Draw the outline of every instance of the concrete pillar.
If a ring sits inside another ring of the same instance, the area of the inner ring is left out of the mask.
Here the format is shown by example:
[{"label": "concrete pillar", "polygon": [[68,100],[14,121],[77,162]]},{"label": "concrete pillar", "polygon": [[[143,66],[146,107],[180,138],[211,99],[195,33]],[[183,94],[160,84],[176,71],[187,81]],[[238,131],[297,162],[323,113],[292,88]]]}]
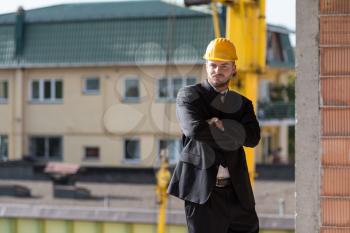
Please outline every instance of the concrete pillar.
[{"label": "concrete pillar", "polygon": [[316,233],[320,232],[320,162],[321,157],[320,140],[320,122],[319,99],[319,52],[318,47],[319,25],[318,10],[319,12],[319,0],[297,0],[296,5],[296,102],[296,179],[296,233]]},{"label": "concrete pillar", "polygon": [[279,128],[279,144],[281,148],[281,150],[280,154],[282,162],[288,162],[288,125],[281,125]]}]

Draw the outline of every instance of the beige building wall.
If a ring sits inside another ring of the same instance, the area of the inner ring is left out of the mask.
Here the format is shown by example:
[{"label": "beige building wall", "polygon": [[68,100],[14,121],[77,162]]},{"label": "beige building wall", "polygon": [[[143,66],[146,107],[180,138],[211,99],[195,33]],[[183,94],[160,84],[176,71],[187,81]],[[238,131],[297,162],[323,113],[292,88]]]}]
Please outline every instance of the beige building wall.
[{"label": "beige building wall", "polygon": [[15,107],[18,106],[18,101],[15,94],[16,92],[15,85],[15,70],[0,70],[0,80],[7,81],[8,85],[8,98],[6,102],[0,103],[0,135],[8,136],[8,140],[14,143],[9,143],[8,148],[8,155],[9,159],[15,159],[17,153],[18,155],[18,150],[16,150],[15,143],[18,142],[18,138],[21,134],[16,133],[16,122],[20,123],[22,119],[17,117],[16,116]]},{"label": "beige building wall", "polygon": [[[9,135],[9,159],[16,159],[29,154],[29,137],[34,136],[61,136],[63,147],[63,162],[76,163],[88,166],[127,166],[136,167],[153,166],[158,162],[157,158],[160,139],[168,138],[173,139],[180,139],[180,130],[176,117],[174,101],[166,101],[157,99],[157,79],[167,76],[195,76],[198,82],[206,78],[206,72],[202,65],[193,66],[187,65],[178,65],[166,68],[165,66],[133,66],[111,67],[65,68],[28,69],[21,71],[23,89],[22,98],[23,118],[20,122],[22,128],[21,133],[15,134],[16,126],[18,132],[18,124],[15,119],[16,109],[22,103],[14,97],[19,94],[18,79],[18,71],[12,70],[0,70],[0,79],[9,79],[9,99],[7,104],[0,104],[0,134]],[[41,79],[59,79],[63,81],[63,101],[59,103],[37,103],[30,101],[30,82]],[[124,139],[135,138],[140,140],[141,159],[137,162],[125,161],[124,156]],[[124,82],[126,78],[139,78],[140,86],[140,101],[132,102],[124,100]],[[96,94],[84,94],[84,78],[98,76],[100,80],[100,92]],[[100,160],[89,160],[84,158],[84,147],[99,147],[100,153]],[[274,146],[280,139],[278,127],[267,128],[262,127],[263,134],[268,132],[273,136]],[[262,161],[262,150],[261,145],[256,149],[257,162]],[[273,73],[268,78],[275,82],[279,73]]]},{"label": "beige building wall", "polygon": [[[0,134],[4,134],[10,132],[11,130],[11,125],[12,119],[11,121],[12,115],[12,109],[11,104],[13,104],[14,100],[14,96],[10,94],[14,93],[13,92],[12,88],[9,92],[9,94],[7,103],[0,103]],[[1,71],[0,69],[0,81],[6,80],[8,83],[9,87],[13,87],[14,81],[14,72],[10,71]]]},{"label": "beige building wall", "polygon": [[[0,126],[0,134],[9,135],[9,159],[19,158],[15,153],[14,149],[19,146],[18,142],[22,141],[22,155],[29,155],[29,136],[62,136],[63,152],[63,162],[78,163],[85,165],[102,166],[153,166],[156,161],[155,156],[158,152],[158,140],[164,138],[180,138],[180,130],[176,118],[174,101],[157,100],[156,79],[166,76],[176,76],[185,75],[197,77],[197,81],[202,79],[203,70],[202,66],[184,66],[178,65],[165,70],[165,66],[139,66],[79,68],[63,68],[27,69],[22,71],[23,99],[23,117],[21,138],[15,139],[14,135],[15,120],[14,116],[16,108],[14,97],[16,90],[18,96],[18,80],[14,71],[0,71],[0,79],[9,79],[9,99],[8,104],[0,104],[1,119]],[[30,101],[30,83],[34,80],[41,80],[43,79],[59,79],[63,81],[63,101],[58,103],[37,103]],[[124,160],[124,138],[136,138],[140,140],[141,159],[137,163]],[[140,101],[136,102],[124,101],[124,78],[137,77],[140,82]],[[84,78],[93,76],[100,77],[100,94],[88,95],[83,92]],[[100,148],[100,160],[84,160],[84,146],[95,146]]]},{"label": "beige building wall", "polygon": [[[23,130],[22,137],[23,143],[22,154],[29,154],[29,136],[62,136],[63,142],[63,162],[78,163],[85,165],[102,166],[153,166],[157,161],[154,156],[158,154],[159,139],[166,138],[179,139],[180,133],[175,112],[175,105],[173,101],[165,101],[157,99],[156,80],[166,75],[171,76],[187,75],[197,77],[197,81],[204,79],[206,74],[202,66],[174,66],[166,70],[164,66],[131,66],[127,67],[109,67],[79,68],[31,69],[23,71]],[[16,73],[12,71],[5,71],[1,70],[0,78],[9,80],[9,103],[0,105],[0,111],[2,118],[0,125],[0,133],[9,135],[9,158],[21,158],[15,152],[14,121],[15,107],[13,99],[16,88]],[[29,100],[30,81],[42,79],[63,79],[63,103],[34,103]],[[140,81],[140,101],[135,103],[123,100],[124,86],[124,79],[136,76]],[[136,138],[140,140],[141,152],[141,160],[137,163],[124,160],[124,138]],[[100,77],[100,93],[95,95],[87,95],[83,93],[84,78],[93,76]],[[100,148],[100,160],[84,160],[84,150],[85,146],[95,146]],[[262,150],[260,146],[257,150],[257,161],[261,160]],[[273,130],[274,140],[280,138],[278,134]]]}]

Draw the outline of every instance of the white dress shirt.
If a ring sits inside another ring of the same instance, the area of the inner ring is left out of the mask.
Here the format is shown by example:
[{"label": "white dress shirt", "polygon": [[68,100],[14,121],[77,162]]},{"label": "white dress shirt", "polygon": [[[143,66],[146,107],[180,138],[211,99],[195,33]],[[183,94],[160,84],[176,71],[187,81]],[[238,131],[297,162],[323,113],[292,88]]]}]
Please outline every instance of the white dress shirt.
[{"label": "white dress shirt", "polygon": [[[221,165],[220,165],[218,170],[217,177],[218,178],[229,178],[230,176],[227,166],[226,168]],[[225,97],[226,93],[227,95],[228,89],[225,90],[220,92],[220,94],[224,94]],[[214,87],[209,83],[215,90],[217,89]],[[224,100],[222,99],[221,101],[223,102]]]}]

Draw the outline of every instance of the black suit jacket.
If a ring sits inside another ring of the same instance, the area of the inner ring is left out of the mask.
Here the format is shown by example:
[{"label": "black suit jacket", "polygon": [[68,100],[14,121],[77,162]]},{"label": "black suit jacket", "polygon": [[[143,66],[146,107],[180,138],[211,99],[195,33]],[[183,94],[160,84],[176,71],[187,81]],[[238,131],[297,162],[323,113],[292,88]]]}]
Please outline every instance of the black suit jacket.
[{"label": "black suit jacket", "polygon": [[[201,204],[205,203],[208,199],[212,190],[215,185],[219,164],[227,164],[233,186],[239,200],[246,209],[253,209],[255,205],[254,198],[250,182],[244,150],[242,146],[255,147],[258,143],[260,139],[260,130],[258,122],[254,113],[252,102],[245,97],[233,91],[228,91],[225,97],[225,102],[222,103],[218,92],[206,80],[201,83],[183,88],[179,91],[176,102],[176,110],[182,133],[183,149],[168,187],[168,193],[182,199]],[[219,130],[217,127],[207,124],[207,120],[213,117],[217,117],[223,121],[224,127],[224,131]]]}]

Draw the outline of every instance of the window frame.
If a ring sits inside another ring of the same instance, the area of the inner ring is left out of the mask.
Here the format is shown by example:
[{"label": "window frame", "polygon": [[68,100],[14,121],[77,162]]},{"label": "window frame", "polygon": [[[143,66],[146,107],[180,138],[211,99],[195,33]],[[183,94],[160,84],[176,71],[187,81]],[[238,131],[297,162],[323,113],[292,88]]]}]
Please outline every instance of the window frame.
[{"label": "window frame", "polygon": [[169,97],[171,101],[175,101],[177,96],[177,92],[176,94],[174,93],[175,87],[175,83],[174,85],[175,80],[181,80],[181,85],[179,89],[179,91],[182,87],[186,86],[187,80],[187,78],[184,78],[180,76],[175,76],[171,78],[170,86],[169,88],[171,92],[170,91],[170,95]]},{"label": "window frame", "polygon": [[[28,99],[30,103],[36,103],[34,104],[41,103],[48,103],[50,104],[63,103],[64,95],[64,83],[63,79],[59,78],[50,78],[48,79],[31,79],[29,82]],[[34,82],[38,82],[39,86],[39,98],[34,100],[33,95],[33,84]],[[49,99],[45,99],[45,88],[44,83],[48,81],[50,81],[50,91],[51,96]],[[56,98],[56,83],[58,83],[59,82],[63,83],[62,84],[62,98]]]},{"label": "window frame", "polygon": [[[63,136],[59,135],[30,135],[29,138],[28,149],[30,156],[32,156],[37,159],[41,161],[63,161],[64,157],[64,144]],[[42,157],[32,154],[32,139],[34,139],[35,138],[44,138],[44,156]],[[60,147],[61,153],[58,157],[56,157],[50,156],[50,152],[49,141],[50,138],[58,138],[60,139],[60,143],[61,149]]]},{"label": "window frame", "polygon": [[264,164],[270,164],[269,161],[269,157],[271,153],[272,149],[272,137],[273,135],[269,133],[265,133],[267,134],[262,134],[261,138],[262,152],[262,159],[261,163]]},{"label": "window frame", "polygon": [[[197,84],[197,77],[195,76],[186,76],[185,79],[185,86],[194,85],[196,82]],[[188,83],[190,79],[193,79],[194,81],[194,83],[192,84]]]},{"label": "window frame", "polygon": [[[127,76],[123,78],[123,101],[126,102],[139,102],[140,100],[141,93],[140,84],[140,80],[138,76],[134,76],[130,75],[132,76]],[[137,83],[138,97],[127,97],[126,94],[127,93],[126,84],[127,81],[137,81]]]},{"label": "window frame", "polygon": [[[88,145],[90,146],[84,146],[83,149],[83,160],[86,161],[100,161],[100,147],[98,146],[94,146]],[[86,153],[88,148],[91,148],[89,149],[94,148],[94,149],[97,148],[98,150],[98,157],[96,158],[88,158],[86,155],[88,154]]]},{"label": "window frame", "polygon": [[[126,163],[140,163],[141,161],[141,140],[139,138],[135,138],[134,137],[130,138],[124,138],[123,141],[123,162]],[[127,140],[132,141],[137,141],[139,145],[139,158],[136,158],[132,159],[126,158],[126,141],[129,141]]]},{"label": "window frame", "polygon": [[160,147],[161,141],[174,141],[176,145],[176,141],[177,142],[179,147],[179,154],[177,159],[175,155],[175,160],[170,160],[168,156],[168,161],[169,165],[175,165],[178,161],[180,159],[182,147],[181,140],[178,138],[158,138],[157,141],[157,157],[158,161],[160,161],[160,157],[161,149]]},{"label": "window frame", "polygon": [[[180,89],[186,86],[190,85],[188,80],[193,79],[194,79],[196,84],[197,80],[197,77],[192,75],[186,76],[172,75],[174,76],[169,76],[167,77],[163,76],[156,79],[156,83],[155,88],[156,86],[155,93],[156,91],[155,97],[156,95],[156,100],[160,102],[175,102],[177,96],[174,96],[174,88],[175,88],[174,84],[174,80],[177,79],[181,79],[182,81],[182,83]],[[160,89],[160,81],[165,79],[168,80],[167,83],[167,90],[168,96],[166,97],[160,97],[159,93]]]},{"label": "window frame", "polygon": [[5,83],[7,87],[6,94],[6,96],[4,97],[0,96],[0,104],[4,104],[8,103],[9,95],[9,80],[5,79],[0,79],[0,88],[4,88]]},{"label": "window frame", "polygon": [[[171,81],[171,78],[161,77],[157,79],[156,80],[156,97],[158,101],[168,101],[169,99],[169,93],[171,93],[169,86],[169,81]],[[160,97],[160,81],[165,79],[166,81],[167,79],[167,90],[168,96],[166,97]]]},{"label": "window frame", "polygon": [[[89,76],[83,77],[83,88],[82,93],[86,95],[98,95],[100,94],[101,86],[101,79],[98,75],[94,76],[93,75]],[[98,82],[98,89],[96,90],[88,90],[87,87],[87,82],[90,80],[97,80]]]},{"label": "window frame", "polygon": [[[7,161],[9,157],[9,140],[8,142],[9,138],[8,135],[2,134],[0,134],[0,162],[3,161]],[[3,144],[2,146],[2,141],[6,141],[6,148],[5,146],[6,150],[5,149],[6,153],[7,154],[1,154],[2,150],[3,150],[2,148]]]}]

